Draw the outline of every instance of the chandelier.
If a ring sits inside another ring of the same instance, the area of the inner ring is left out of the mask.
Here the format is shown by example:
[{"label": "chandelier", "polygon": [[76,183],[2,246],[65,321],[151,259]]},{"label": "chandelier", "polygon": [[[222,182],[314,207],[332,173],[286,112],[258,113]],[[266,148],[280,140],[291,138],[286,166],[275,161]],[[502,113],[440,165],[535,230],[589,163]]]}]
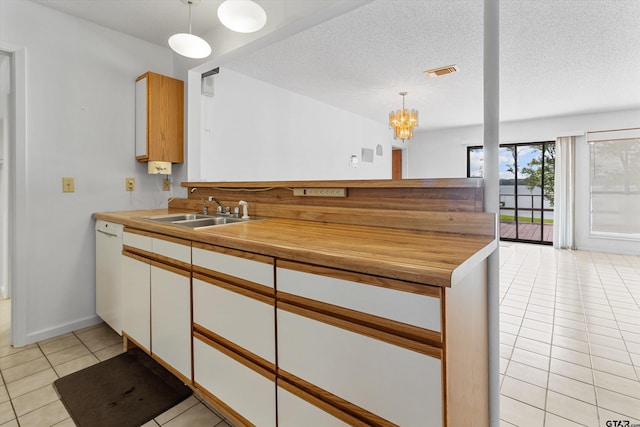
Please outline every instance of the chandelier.
[{"label": "chandelier", "polygon": [[389,127],[394,129],[394,139],[401,139],[403,142],[413,138],[413,130],[418,124],[418,111],[405,109],[405,97],[408,92],[400,92],[399,95],[401,95],[403,100],[402,103],[402,109],[390,112],[389,117]]}]

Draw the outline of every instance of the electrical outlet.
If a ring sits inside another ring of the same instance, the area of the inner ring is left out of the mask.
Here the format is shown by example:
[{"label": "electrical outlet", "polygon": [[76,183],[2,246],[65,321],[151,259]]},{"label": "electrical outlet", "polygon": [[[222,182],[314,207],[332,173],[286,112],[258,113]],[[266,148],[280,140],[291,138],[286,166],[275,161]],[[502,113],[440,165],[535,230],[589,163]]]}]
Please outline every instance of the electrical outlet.
[{"label": "electrical outlet", "polygon": [[170,191],[171,183],[170,179],[168,177],[163,179],[162,190],[165,191]]},{"label": "electrical outlet", "polygon": [[73,192],[75,191],[74,178],[72,177],[63,177],[62,180],[63,192]]},{"label": "electrical outlet", "polygon": [[305,196],[328,197],[347,197],[346,188],[293,188],[293,196]]},{"label": "electrical outlet", "polygon": [[126,191],[134,191],[135,187],[135,178],[126,178],[126,188],[125,186]]}]

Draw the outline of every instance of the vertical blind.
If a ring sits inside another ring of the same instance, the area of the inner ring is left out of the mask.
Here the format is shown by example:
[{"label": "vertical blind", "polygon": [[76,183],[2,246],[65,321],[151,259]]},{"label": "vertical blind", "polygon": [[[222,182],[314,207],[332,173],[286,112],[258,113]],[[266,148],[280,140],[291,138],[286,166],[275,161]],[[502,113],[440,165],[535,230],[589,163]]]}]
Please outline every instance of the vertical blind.
[{"label": "vertical blind", "polygon": [[627,238],[640,240],[640,128],[631,128],[615,130],[590,132],[587,135],[587,141],[590,145],[590,184],[591,206],[591,234],[595,236],[606,236]]}]

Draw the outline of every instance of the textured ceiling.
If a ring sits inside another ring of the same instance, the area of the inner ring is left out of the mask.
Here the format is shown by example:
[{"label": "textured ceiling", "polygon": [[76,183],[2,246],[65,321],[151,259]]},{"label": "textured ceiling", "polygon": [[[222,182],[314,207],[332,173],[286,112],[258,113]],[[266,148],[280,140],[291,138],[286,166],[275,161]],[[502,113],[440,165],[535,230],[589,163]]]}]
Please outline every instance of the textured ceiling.
[{"label": "textured ceiling", "polygon": [[[419,108],[421,128],[433,126],[436,122],[439,127],[458,125],[460,116],[479,124],[482,120],[482,63],[483,9],[482,0],[453,1],[449,0],[402,0],[378,0],[225,65],[237,71],[348,110],[357,112],[378,121],[387,121],[389,110],[400,108],[403,99],[397,93],[407,91],[406,104],[408,108]],[[462,71],[432,80],[424,76],[423,71],[456,63]]]},{"label": "textured ceiling", "polygon": [[[173,34],[179,32],[188,32],[189,8],[179,0],[31,0],[34,2],[133,36],[154,43],[166,46],[168,38]],[[216,15],[217,7],[223,0],[204,0],[198,5],[192,7],[192,32],[197,35],[209,31],[211,27],[220,25]]]},{"label": "textured ceiling", "polygon": [[[483,0],[377,0],[368,2],[364,5],[276,42],[260,50],[221,65],[384,123],[389,111],[401,105],[400,91],[407,91],[406,107],[419,109],[421,130],[482,123],[482,74]],[[500,114],[503,121],[635,108],[640,106],[640,0],[502,0],[500,4]],[[175,32],[185,31],[189,10],[178,0],[32,0],[39,3],[164,46],[168,37]],[[280,28],[308,16],[321,14],[340,5],[355,7],[354,0],[257,0],[269,14],[268,26]],[[202,0],[201,5],[193,9],[193,33],[229,37],[234,35],[221,32],[214,12],[222,0]],[[457,63],[460,69],[458,73],[434,79],[423,77],[423,70]],[[215,50],[218,40],[210,40]],[[209,65],[218,65],[214,58]]]}]

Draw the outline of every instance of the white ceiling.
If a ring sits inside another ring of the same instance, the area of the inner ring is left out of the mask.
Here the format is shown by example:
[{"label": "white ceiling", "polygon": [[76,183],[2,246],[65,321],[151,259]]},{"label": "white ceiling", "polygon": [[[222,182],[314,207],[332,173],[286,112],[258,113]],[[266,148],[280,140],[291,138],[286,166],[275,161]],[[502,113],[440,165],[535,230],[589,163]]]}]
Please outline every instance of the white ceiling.
[{"label": "white ceiling", "polygon": [[[263,32],[276,41],[264,48],[221,65],[384,123],[389,111],[401,105],[400,91],[407,91],[406,105],[420,110],[420,129],[430,129],[482,123],[482,70],[483,0],[257,0],[267,11],[269,21]],[[503,121],[627,109],[640,107],[640,0],[502,0],[500,8],[500,114]],[[38,3],[163,46],[171,33],[187,31],[188,9],[180,0],[31,0]],[[234,33],[221,29],[215,11],[222,0],[203,0],[192,12],[194,33],[205,36],[215,49]],[[460,69],[458,73],[434,79],[423,77],[422,70],[456,63]],[[304,21],[321,23],[280,40],[273,36],[278,30]],[[308,19],[322,14],[322,19]],[[217,66],[215,58],[209,62]]]}]

